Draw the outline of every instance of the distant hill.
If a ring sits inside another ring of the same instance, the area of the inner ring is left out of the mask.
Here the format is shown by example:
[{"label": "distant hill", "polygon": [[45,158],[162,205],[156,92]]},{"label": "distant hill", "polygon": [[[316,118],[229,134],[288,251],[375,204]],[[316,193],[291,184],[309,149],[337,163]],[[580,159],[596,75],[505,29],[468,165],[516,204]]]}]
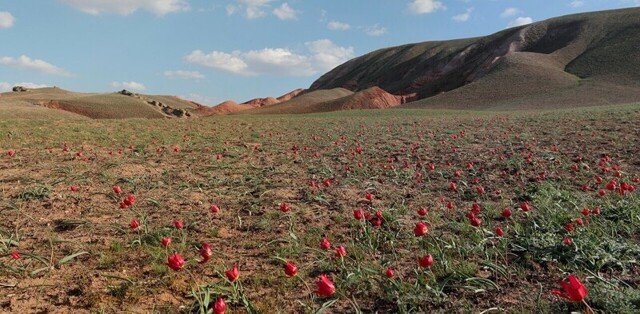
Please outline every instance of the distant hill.
[{"label": "distant hill", "polygon": [[0,93],[0,110],[6,112],[6,116],[20,117],[27,116],[24,112],[30,112],[36,115],[49,116],[64,118],[122,119],[127,118],[189,118],[202,105],[172,96],[157,96],[136,94],[126,91],[115,93],[76,93],[57,88],[40,88],[17,92]]},{"label": "distant hill", "polygon": [[[243,114],[297,114],[318,112],[327,111],[334,111],[332,110],[323,110],[328,106],[332,106],[326,103],[354,94],[350,91],[342,88],[334,88],[336,89],[322,90],[318,90],[298,95],[290,100],[272,105],[266,106],[240,112]],[[335,108],[334,110],[339,110],[339,108]]]},{"label": "distant hill", "polygon": [[640,8],[625,9],[579,14],[555,18],[532,24],[508,29],[489,36],[476,38],[418,43],[378,50],[348,61],[322,76],[311,85],[309,92],[338,88],[343,88],[356,92],[363,91],[376,86],[394,95],[403,97],[404,107],[415,108],[494,109],[532,109],[597,105],[640,101]]}]

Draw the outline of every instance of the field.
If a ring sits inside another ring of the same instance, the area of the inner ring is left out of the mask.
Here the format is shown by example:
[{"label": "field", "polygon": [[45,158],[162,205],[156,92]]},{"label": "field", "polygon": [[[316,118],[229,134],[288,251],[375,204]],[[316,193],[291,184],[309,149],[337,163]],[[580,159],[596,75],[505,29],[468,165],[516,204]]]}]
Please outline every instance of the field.
[{"label": "field", "polygon": [[[640,201],[635,188],[640,187],[640,104],[542,112],[480,112],[441,110],[399,110],[356,111],[294,116],[224,116],[187,120],[93,120],[62,121],[0,120],[0,211],[5,218],[0,223],[0,312],[27,313],[197,313],[209,310],[220,297],[226,302],[227,313],[382,312],[488,313],[567,312],[636,313],[640,310]],[[585,302],[570,302],[551,293],[569,275],[574,275],[589,289]],[[323,274],[333,282],[335,290],[315,284]],[[237,264],[239,276],[227,271]],[[330,243],[328,250],[321,246],[322,238]],[[174,252],[185,258],[184,266]]]}]

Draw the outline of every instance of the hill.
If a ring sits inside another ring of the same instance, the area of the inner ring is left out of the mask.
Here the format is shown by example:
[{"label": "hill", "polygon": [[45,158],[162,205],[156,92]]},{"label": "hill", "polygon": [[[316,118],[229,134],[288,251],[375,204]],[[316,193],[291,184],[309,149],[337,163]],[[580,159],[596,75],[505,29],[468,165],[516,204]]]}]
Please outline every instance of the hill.
[{"label": "hill", "polygon": [[570,107],[614,103],[634,102],[640,99],[640,31],[640,8],[587,13],[560,17],[528,25],[507,29],[487,37],[417,43],[378,50],[348,61],[322,76],[311,85],[310,91],[338,88],[343,88],[356,92],[377,86],[394,95],[404,97],[409,103],[402,106],[412,108],[505,109]]},{"label": "hill", "polygon": [[242,111],[241,114],[298,114],[328,111],[335,106],[327,103],[353,94],[353,92],[343,88],[333,88],[335,89],[323,90],[318,90],[311,92],[301,94],[285,102],[274,104],[269,106],[265,106],[249,110]]},{"label": "hill", "polygon": [[80,117],[99,119],[146,118],[152,119],[165,118],[186,118],[191,116],[194,111],[202,106],[198,104],[172,96],[157,96],[136,94],[124,90],[117,93],[76,93],[53,87],[47,88],[32,89],[19,92],[0,93],[0,106],[3,112],[7,112],[6,116],[23,117],[29,117],[28,112],[44,117],[53,116],[61,118]]}]

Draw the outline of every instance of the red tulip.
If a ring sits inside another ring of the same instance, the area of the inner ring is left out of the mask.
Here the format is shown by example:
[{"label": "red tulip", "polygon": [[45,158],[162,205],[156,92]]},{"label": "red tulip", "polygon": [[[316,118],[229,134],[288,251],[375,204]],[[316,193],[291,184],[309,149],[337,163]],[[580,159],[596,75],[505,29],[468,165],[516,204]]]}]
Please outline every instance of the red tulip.
[{"label": "red tulip", "polygon": [[455,183],[454,182],[450,182],[449,189],[452,191],[457,191],[457,187]]},{"label": "red tulip", "polygon": [[372,201],[374,197],[374,195],[368,192],[365,194],[365,198],[369,201]]},{"label": "red tulip", "polygon": [[215,303],[214,302],[213,308],[214,314],[224,314],[226,310],[226,306],[227,307],[224,299],[220,297],[219,297]]},{"label": "red tulip", "polygon": [[600,213],[600,209],[599,208],[595,208],[592,210],[592,214],[597,215],[601,214]]},{"label": "red tulip", "polygon": [[602,189],[598,191],[598,195],[601,197],[604,197],[606,193],[607,192],[603,189]]},{"label": "red tulip", "polygon": [[162,246],[166,247],[170,245],[171,245],[172,241],[172,238],[170,237],[163,237],[161,240],[161,242]]},{"label": "red tulip", "polygon": [[220,210],[218,205],[214,204],[212,206],[211,204],[210,210],[212,213],[216,213],[220,211],[218,210]]},{"label": "red tulip", "polygon": [[114,186],[113,188],[113,192],[116,194],[121,194],[122,192],[122,190],[120,186]]},{"label": "red tulip", "polygon": [[476,214],[479,214],[481,212],[481,208],[479,204],[475,203],[472,206],[472,212]]},{"label": "red tulip", "polygon": [[174,223],[174,227],[177,229],[183,229],[184,225],[182,221],[183,220],[175,220]]},{"label": "red tulip", "polygon": [[508,208],[504,208],[503,213],[502,211],[502,216],[507,219],[511,217],[512,213],[510,209]]},{"label": "red tulip", "polygon": [[133,230],[135,230],[139,228],[140,227],[140,223],[139,220],[135,219],[134,219],[130,222],[129,227]]},{"label": "red tulip", "polygon": [[335,251],[337,252],[335,254],[336,258],[341,258],[346,256],[347,255],[346,248],[343,246],[338,246]]},{"label": "red tulip", "polygon": [[564,245],[568,246],[571,245],[572,241],[571,238],[567,237],[566,236],[563,240]]},{"label": "red tulip", "polygon": [[395,273],[393,269],[389,268],[387,270],[386,268],[385,275],[389,278],[393,278],[395,277]]},{"label": "red tulip", "polygon": [[571,223],[567,223],[564,227],[565,230],[569,232],[571,232],[575,230],[575,228],[573,224]]},{"label": "red tulip", "polygon": [[553,290],[552,294],[566,299],[573,302],[579,302],[583,301],[586,297],[588,293],[587,288],[574,276],[570,275],[566,280],[560,283],[564,291],[557,290]]},{"label": "red tulip", "polygon": [[298,271],[298,267],[293,263],[289,261],[285,264],[284,269],[285,274],[289,277],[292,277],[296,275]]},{"label": "red tulip", "polygon": [[604,179],[602,177],[598,176],[594,179],[599,183],[602,182]]},{"label": "red tulip", "polygon": [[583,208],[582,213],[584,216],[588,216],[590,214],[590,210],[587,208]]},{"label": "red tulip", "polygon": [[7,154],[9,157],[14,157],[16,154],[15,150],[12,150],[12,149],[8,151]]},{"label": "red tulip", "polygon": [[504,232],[502,228],[498,227],[495,230],[495,234],[500,237],[502,237],[504,234]]},{"label": "red tulip", "polygon": [[203,242],[201,248],[199,252],[203,260],[200,261],[200,263],[204,263],[208,261],[211,257],[213,255],[213,251],[210,245],[207,244]]},{"label": "red tulip", "polygon": [[123,201],[124,204],[128,206],[129,206],[133,205],[136,201],[136,197],[132,194],[128,194]]},{"label": "red tulip", "polygon": [[326,275],[327,274],[321,274],[317,280],[316,284],[319,290],[313,291],[321,296],[323,296],[328,297],[333,295],[335,292],[335,287],[333,283]]},{"label": "red tulip", "polygon": [[236,281],[239,277],[239,270],[237,266],[237,265],[234,264],[233,267],[225,272],[226,277],[232,282]]},{"label": "red tulip", "polygon": [[286,203],[281,203],[280,207],[280,211],[284,212],[288,212],[290,210],[290,206]]},{"label": "red tulip", "polygon": [[414,235],[418,237],[426,235],[428,232],[428,228],[427,224],[423,222],[418,222],[420,223],[417,223],[414,229]]},{"label": "red tulip", "polygon": [[353,212],[354,219],[358,220],[362,220],[364,217],[364,213],[362,209],[358,208],[359,209],[354,209]]},{"label": "red tulip", "polygon": [[610,181],[606,186],[606,189],[611,191],[615,190],[617,186],[617,182],[614,180]]},{"label": "red tulip", "polygon": [[320,247],[324,250],[326,250],[330,249],[331,245],[328,239],[327,238],[323,238],[320,243]]},{"label": "red tulip", "polygon": [[523,202],[522,204],[521,202],[520,208],[524,211],[526,212],[530,210],[530,206],[528,202]]},{"label": "red tulip", "polygon": [[421,257],[418,261],[419,265],[424,268],[429,268],[433,263],[433,257],[429,254]]},{"label": "red tulip", "polygon": [[453,209],[455,207],[453,202],[451,201],[449,201],[446,205],[447,208],[449,209]]},{"label": "red tulip", "polygon": [[585,223],[584,222],[581,218],[577,218],[575,221],[577,225],[581,226]]},{"label": "red tulip", "polygon": [[481,225],[482,221],[482,219],[481,221],[478,217],[474,217],[470,219],[470,224],[475,227],[479,227]]},{"label": "red tulip", "polygon": [[176,271],[178,271],[183,268],[185,264],[185,260],[184,259],[180,254],[176,253],[174,253],[174,254],[168,257],[167,264],[170,268]]},{"label": "red tulip", "polygon": [[422,216],[426,216],[428,212],[427,208],[423,208],[425,207],[418,209],[417,211],[418,215]]},{"label": "red tulip", "polygon": [[331,179],[326,179],[328,180],[323,181],[323,185],[326,187],[330,187],[332,182]]},{"label": "red tulip", "polygon": [[76,185],[71,185],[69,188],[69,190],[75,192],[79,191],[79,187]]},{"label": "red tulip", "polygon": [[19,252],[19,251],[14,249],[11,253],[10,255],[12,259],[17,260],[21,258],[21,256]]}]

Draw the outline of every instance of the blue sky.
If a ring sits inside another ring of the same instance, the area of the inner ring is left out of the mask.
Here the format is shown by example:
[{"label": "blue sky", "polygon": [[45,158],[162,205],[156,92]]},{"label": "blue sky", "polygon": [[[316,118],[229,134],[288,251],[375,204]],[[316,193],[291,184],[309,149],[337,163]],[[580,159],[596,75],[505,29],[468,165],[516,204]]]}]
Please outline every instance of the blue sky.
[{"label": "blue sky", "polygon": [[32,86],[53,85],[70,90],[84,92],[109,92],[124,88],[144,93],[177,95],[211,105],[230,99],[241,102],[257,97],[278,96],[299,87],[307,87],[318,77],[334,67],[352,58],[380,48],[416,42],[488,35],[508,27],[573,13],[640,6],[639,0],[354,0],[38,0],[0,0],[0,90],[6,90],[16,84]]}]

